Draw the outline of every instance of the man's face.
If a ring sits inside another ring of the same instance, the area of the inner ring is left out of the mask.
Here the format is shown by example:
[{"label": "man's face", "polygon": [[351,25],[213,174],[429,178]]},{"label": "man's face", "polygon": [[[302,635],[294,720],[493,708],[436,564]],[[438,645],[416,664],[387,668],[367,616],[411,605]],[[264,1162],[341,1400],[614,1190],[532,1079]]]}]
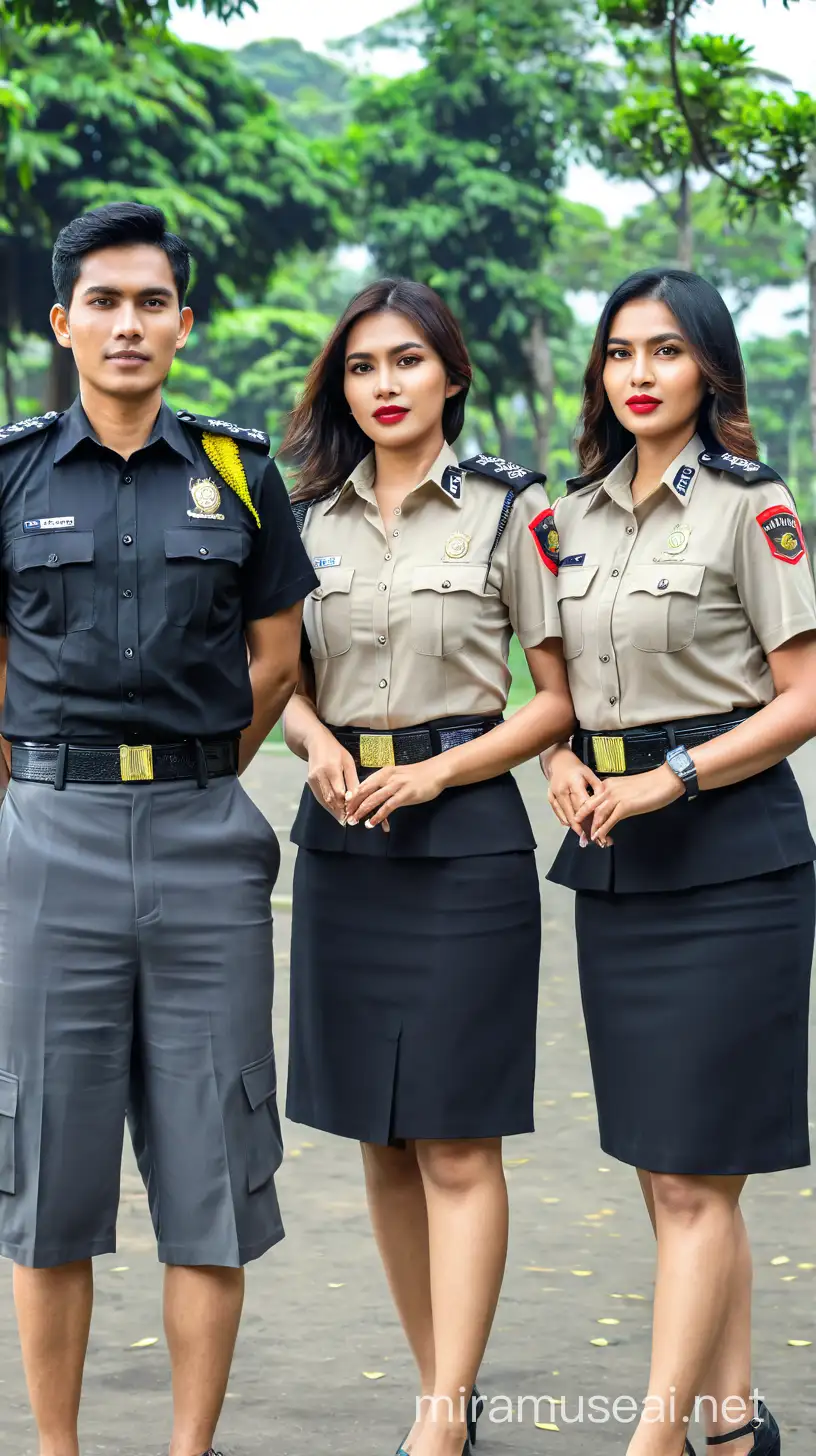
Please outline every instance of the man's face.
[{"label": "man's face", "polygon": [[181,309],[170,262],[161,248],[147,244],[106,248],[90,253],[83,261],[68,310],[56,304],[51,313],[51,323],[60,346],[72,349],[81,382],[111,396],[136,398],[156,391],[167,377],[177,350],[184,347],[194,319],[190,308]]}]

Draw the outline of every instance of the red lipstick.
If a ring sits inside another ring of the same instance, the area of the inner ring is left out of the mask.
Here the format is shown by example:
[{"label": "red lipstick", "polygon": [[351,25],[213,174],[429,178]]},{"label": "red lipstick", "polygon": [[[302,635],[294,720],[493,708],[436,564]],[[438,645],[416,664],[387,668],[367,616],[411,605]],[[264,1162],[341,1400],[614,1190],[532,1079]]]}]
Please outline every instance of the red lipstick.
[{"label": "red lipstick", "polygon": [[380,424],[389,425],[399,423],[406,416],[409,411],[405,408],[393,405],[391,406],[384,406],[374,412],[374,417]]},{"label": "red lipstick", "polygon": [[628,407],[635,413],[644,415],[652,412],[661,405],[662,401],[651,396],[647,395],[634,395],[626,401]]}]

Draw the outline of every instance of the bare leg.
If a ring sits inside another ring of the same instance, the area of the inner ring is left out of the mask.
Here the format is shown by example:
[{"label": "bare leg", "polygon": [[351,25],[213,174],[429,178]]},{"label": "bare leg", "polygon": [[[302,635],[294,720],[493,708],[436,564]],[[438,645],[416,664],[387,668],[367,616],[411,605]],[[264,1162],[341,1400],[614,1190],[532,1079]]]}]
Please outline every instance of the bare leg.
[{"label": "bare leg", "polygon": [[[726,1321],[713,1358],[701,1385],[700,1411],[705,1421],[707,1436],[720,1435],[744,1425],[753,1416],[751,1371],[752,1365],[751,1316],[752,1294],[752,1260],[748,1235],[741,1210],[737,1204],[734,1214],[734,1235],[737,1247]],[[647,1170],[637,1170],[653,1229],[656,1221],[652,1176]],[[728,1445],[736,1456],[744,1456],[752,1447],[752,1437]]]},{"label": "bare leg", "polygon": [[[363,1144],[362,1151],[370,1218],[391,1293],[419,1371],[421,1397],[433,1395],[435,1377],[434,1336],[431,1300],[428,1223],[425,1193],[414,1144],[410,1143],[404,1149]],[[405,1449],[410,1452],[423,1424],[419,1417],[404,1442]],[[425,1413],[427,1406],[424,1402],[420,1410]]]},{"label": "bare leg", "polygon": [[164,1300],[164,1322],[171,1363],[174,1410],[174,1423],[169,1456],[200,1456],[211,1448],[226,1391],[243,1304],[244,1270],[231,1268],[168,1266],[165,1273]]},{"label": "bare leg", "polygon": [[466,1406],[485,1350],[501,1288],[506,1259],[508,1227],[508,1203],[499,1138],[481,1140],[417,1141],[416,1148],[427,1200],[435,1358],[434,1418],[424,1422],[416,1447],[421,1456],[460,1456],[466,1433]]},{"label": "bare leg", "polygon": [[[726,1327],[739,1254],[735,1216],[745,1178],[694,1177],[652,1173],[651,1181],[657,1229],[658,1257],[648,1411],[652,1419],[642,1419],[629,1445],[629,1456],[681,1456],[687,1428],[683,1418],[690,1416],[707,1371],[711,1369],[717,1344]],[[657,1408],[664,1412],[661,1421],[653,1418]]]},{"label": "bare leg", "polygon": [[91,1260],[86,1260],[48,1269],[34,1269],[14,1266],[14,1294],[23,1359],[31,1405],[38,1432],[40,1456],[78,1456],[78,1417],[93,1302],[93,1278]]}]

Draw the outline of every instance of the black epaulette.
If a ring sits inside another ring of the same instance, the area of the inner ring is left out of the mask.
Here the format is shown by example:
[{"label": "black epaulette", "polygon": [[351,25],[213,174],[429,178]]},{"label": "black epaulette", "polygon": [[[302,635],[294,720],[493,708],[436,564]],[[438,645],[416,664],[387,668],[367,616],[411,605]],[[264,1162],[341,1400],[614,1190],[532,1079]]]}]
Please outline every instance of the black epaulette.
[{"label": "black epaulette", "polygon": [[706,451],[699,455],[699,463],[712,470],[724,472],[734,476],[746,485],[769,481],[784,484],[782,477],[768,465],[762,462],[735,455],[729,452],[713,453]]},{"label": "black epaulette", "polygon": [[26,437],[46,430],[55,424],[61,417],[63,412],[50,411],[41,416],[28,418],[15,423],[11,423],[0,429],[0,446],[6,445]]},{"label": "black epaulette", "polygon": [[246,429],[227,421],[194,414],[184,410],[179,410],[176,417],[184,424],[206,433],[228,436],[240,442],[256,448],[268,455],[270,446],[270,437],[263,431],[256,429]]},{"label": "black epaulette", "polygon": [[459,463],[461,471],[468,471],[497,480],[518,495],[535,483],[546,483],[546,475],[540,472],[528,470],[521,466],[502,458],[482,454]]}]

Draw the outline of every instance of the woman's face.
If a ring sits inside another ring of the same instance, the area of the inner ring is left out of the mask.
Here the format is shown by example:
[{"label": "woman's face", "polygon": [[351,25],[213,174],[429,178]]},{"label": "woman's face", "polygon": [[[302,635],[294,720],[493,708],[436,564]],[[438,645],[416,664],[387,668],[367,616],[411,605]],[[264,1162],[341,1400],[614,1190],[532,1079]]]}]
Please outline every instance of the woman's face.
[{"label": "woman's face", "polygon": [[441,433],[442,414],[446,399],[459,392],[460,386],[450,383],[442,360],[417,325],[400,313],[381,312],[365,316],[352,327],[347,338],[344,387],[346,399],[359,426],[375,445],[397,448],[411,445],[434,433]]},{"label": "woman's face", "polygon": [[644,439],[678,435],[686,428],[692,436],[706,389],[706,382],[675,317],[664,302],[641,299],[625,304],[612,320],[603,376],[603,383],[612,408],[619,422],[636,437]]}]

